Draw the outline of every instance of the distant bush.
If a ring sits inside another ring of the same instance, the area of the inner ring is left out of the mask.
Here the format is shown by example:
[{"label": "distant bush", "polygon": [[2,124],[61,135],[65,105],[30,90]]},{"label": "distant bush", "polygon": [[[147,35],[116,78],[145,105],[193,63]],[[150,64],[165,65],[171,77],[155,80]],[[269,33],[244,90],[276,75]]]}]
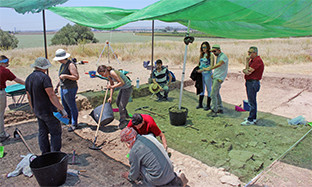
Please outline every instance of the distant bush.
[{"label": "distant bush", "polygon": [[84,26],[76,25],[78,24],[72,25],[68,24],[55,34],[51,40],[51,45],[73,45],[91,43],[97,43],[98,41],[94,36],[94,35],[90,28]]},{"label": "distant bush", "polygon": [[17,38],[9,32],[6,32],[0,29],[0,49],[4,49],[5,50],[17,48],[18,44],[18,42],[19,42]]}]

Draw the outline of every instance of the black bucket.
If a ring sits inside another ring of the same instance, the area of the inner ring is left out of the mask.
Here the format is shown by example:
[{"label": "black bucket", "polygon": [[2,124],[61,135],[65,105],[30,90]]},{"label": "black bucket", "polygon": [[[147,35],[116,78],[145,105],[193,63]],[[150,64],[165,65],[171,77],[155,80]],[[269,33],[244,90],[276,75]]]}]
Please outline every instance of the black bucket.
[{"label": "black bucket", "polygon": [[180,126],[185,125],[186,123],[187,116],[188,112],[188,109],[184,107],[182,107],[180,108],[186,111],[180,111],[176,112],[170,111],[171,107],[169,109],[169,114],[170,122],[171,125]]},{"label": "black bucket", "polygon": [[[110,103],[105,103],[103,112],[102,117],[100,124],[101,125],[106,125],[108,124],[114,120],[114,116],[112,107]],[[96,122],[97,124],[98,122],[100,117],[101,111],[103,105],[101,105],[97,107],[90,113],[90,115]]]},{"label": "black bucket", "polygon": [[60,152],[50,152],[36,157],[34,160],[30,162],[30,167],[36,179],[40,186],[59,186],[65,183],[67,175],[68,157],[69,157],[66,153]]}]

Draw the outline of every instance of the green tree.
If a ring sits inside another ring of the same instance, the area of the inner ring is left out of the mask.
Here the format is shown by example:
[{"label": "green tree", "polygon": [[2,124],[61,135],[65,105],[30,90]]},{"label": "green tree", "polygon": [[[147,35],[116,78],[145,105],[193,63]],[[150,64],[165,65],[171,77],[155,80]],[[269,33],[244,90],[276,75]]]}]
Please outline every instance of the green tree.
[{"label": "green tree", "polygon": [[90,28],[84,26],[76,25],[78,24],[72,25],[68,24],[65,26],[53,36],[52,40],[51,38],[52,45],[61,45],[59,44],[66,45],[76,45],[80,43],[95,43],[99,42],[94,36],[94,35]]},{"label": "green tree", "polygon": [[0,50],[3,49],[5,50],[17,48],[18,44],[18,42],[19,42],[17,38],[9,32],[4,31],[0,29]]}]

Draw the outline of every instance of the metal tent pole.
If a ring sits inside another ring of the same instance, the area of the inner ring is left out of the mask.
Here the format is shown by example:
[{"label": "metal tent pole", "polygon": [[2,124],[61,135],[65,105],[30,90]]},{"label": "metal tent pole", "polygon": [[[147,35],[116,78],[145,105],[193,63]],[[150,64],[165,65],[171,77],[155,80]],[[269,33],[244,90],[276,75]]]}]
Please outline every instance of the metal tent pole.
[{"label": "metal tent pole", "polygon": [[[45,54],[45,58],[48,59],[47,46],[46,32],[45,17],[45,10],[42,10],[43,24],[44,38],[44,44]],[[47,69],[47,74],[49,74],[48,70]]]},{"label": "metal tent pole", "polygon": [[154,64],[153,64],[154,50],[154,20],[152,20],[152,48],[151,59],[151,63],[152,67],[151,70],[151,74],[153,72],[153,68]]},{"label": "metal tent pole", "polygon": [[[180,92],[179,101],[179,111],[181,108],[182,97],[183,89],[184,82],[185,72],[185,67],[187,55],[188,44],[186,44],[185,47],[185,52],[184,56],[183,69],[181,80]],[[186,36],[190,35],[189,34],[190,26],[190,19],[188,22],[188,26]]]}]

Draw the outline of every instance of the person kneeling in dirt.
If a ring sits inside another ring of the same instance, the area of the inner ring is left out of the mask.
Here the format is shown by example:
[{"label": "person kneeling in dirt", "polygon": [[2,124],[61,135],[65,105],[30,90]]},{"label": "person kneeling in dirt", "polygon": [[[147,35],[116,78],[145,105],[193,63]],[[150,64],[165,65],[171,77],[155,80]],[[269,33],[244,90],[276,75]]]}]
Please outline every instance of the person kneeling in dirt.
[{"label": "person kneeling in dirt", "polygon": [[[39,138],[38,136],[39,146],[42,154],[53,151],[61,151],[61,138],[62,130],[61,125],[57,118],[53,114],[54,111],[56,111],[56,108],[62,112],[63,118],[68,116],[66,112],[55,94],[51,80],[49,76],[45,73],[51,64],[45,57],[40,57],[35,60],[35,63],[31,65],[35,70],[26,78],[25,85],[27,95],[30,106],[37,118],[39,127]],[[51,144],[49,141],[49,133],[51,136]]]},{"label": "person kneeling in dirt", "polygon": [[[169,86],[172,80],[172,76],[169,71],[166,67],[162,66],[162,62],[159,58],[156,62],[156,68],[152,73],[153,82],[161,87],[161,89],[159,90],[164,92],[164,95],[163,95],[159,92],[156,94],[158,98],[158,101],[167,100],[168,100]],[[169,77],[169,81],[167,81],[167,77]]]},{"label": "person kneeling in dirt", "polygon": [[162,141],[163,145],[163,146],[167,152],[167,142],[165,136],[161,131],[155,122],[153,118],[149,115],[145,114],[141,114],[135,113],[132,117],[127,126],[128,127],[132,127],[136,130],[138,134],[143,135],[149,134],[152,133],[155,137],[158,136],[159,136]]},{"label": "person kneeling in dirt", "polygon": [[[172,163],[169,158],[168,155],[163,147],[152,134],[144,135],[138,135],[134,128],[127,127],[121,131],[120,135],[121,141],[126,143],[127,147],[131,149],[129,154],[130,172],[126,172],[122,173],[122,177],[126,178],[131,182],[135,182],[141,179],[144,186],[182,186],[186,185],[187,181],[183,185],[182,179],[174,172]],[[186,178],[183,173],[184,180]]]}]

